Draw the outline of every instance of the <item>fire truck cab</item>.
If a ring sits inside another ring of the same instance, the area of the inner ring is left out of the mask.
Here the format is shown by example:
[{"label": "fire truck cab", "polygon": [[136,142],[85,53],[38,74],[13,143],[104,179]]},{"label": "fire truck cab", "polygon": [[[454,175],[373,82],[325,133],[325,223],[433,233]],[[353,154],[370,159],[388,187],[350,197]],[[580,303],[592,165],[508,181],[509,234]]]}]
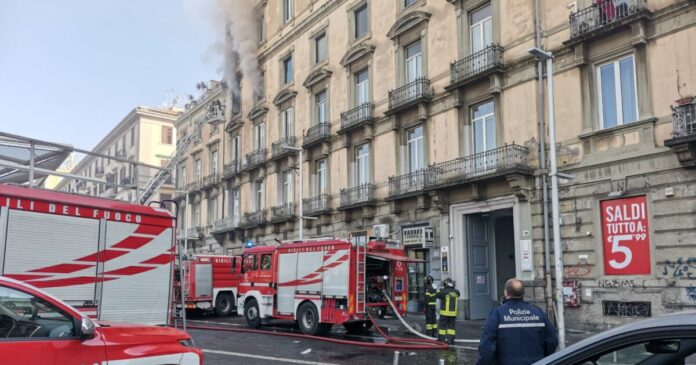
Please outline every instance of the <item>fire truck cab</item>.
[{"label": "fire truck cab", "polygon": [[238,313],[243,313],[249,326],[256,327],[275,319],[296,320],[301,331],[307,334],[320,334],[328,332],[333,324],[343,324],[350,333],[371,327],[367,311],[384,313],[390,310],[385,293],[392,299],[400,314],[405,315],[407,304],[407,263],[414,261],[406,256],[402,247],[381,241],[371,241],[365,244],[356,244],[343,240],[322,241],[291,243],[278,246],[256,246],[245,250],[241,269],[243,277],[239,286]]},{"label": "fire truck cab", "polygon": [[[185,309],[190,310],[214,311],[219,316],[227,316],[237,309],[236,303],[239,282],[241,281],[241,256],[209,255],[195,255],[183,261],[183,273],[185,285],[184,297],[186,302]],[[175,290],[175,300],[179,300],[181,287],[178,269],[176,270],[174,286]],[[177,310],[179,307],[177,302]]]}]

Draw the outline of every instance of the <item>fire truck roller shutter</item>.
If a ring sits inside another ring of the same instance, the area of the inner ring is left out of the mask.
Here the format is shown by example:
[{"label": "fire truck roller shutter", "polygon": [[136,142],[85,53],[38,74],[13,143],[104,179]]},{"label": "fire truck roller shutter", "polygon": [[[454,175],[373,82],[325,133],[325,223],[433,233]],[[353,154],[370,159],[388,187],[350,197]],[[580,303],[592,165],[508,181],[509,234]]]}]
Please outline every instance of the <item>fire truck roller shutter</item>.
[{"label": "fire truck roller shutter", "polygon": [[69,303],[80,306],[87,302],[95,302],[96,270],[94,263],[73,261],[76,259],[90,255],[98,251],[99,233],[99,220],[15,210],[11,209],[8,214],[8,225],[4,248],[5,253],[3,274],[22,280],[39,287]]},{"label": "fire truck roller shutter", "polygon": [[278,272],[280,284],[277,289],[278,297],[277,312],[285,314],[294,314],[295,310],[295,297],[296,285],[283,285],[283,283],[291,283],[297,281],[297,262],[298,254],[296,253],[279,254]]},{"label": "fire truck roller shutter", "polygon": [[[135,249],[129,250],[127,254],[122,255],[105,262],[104,267],[105,276],[116,273],[120,274],[118,280],[112,280],[104,282],[100,316],[100,320],[126,321],[146,324],[161,325],[166,324],[169,295],[169,284],[171,269],[169,250],[172,244],[172,228],[148,226],[144,229],[143,225],[127,223],[107,221],[106,248],[115,247],[120,247],[122,242],[129,237],[143,237],[142,245]],[[149,233],[145,234],[136,233],[136,230]]]},{"label": "fire truck roller shutter", "polygon": [[323,266],[324,270],[323,275],[323,296],[342,297],[347,298],[349,293],[348,283],[350,264],[350,252],[348,248],[344,250],[330,251],[324,251],[324,259]]}]

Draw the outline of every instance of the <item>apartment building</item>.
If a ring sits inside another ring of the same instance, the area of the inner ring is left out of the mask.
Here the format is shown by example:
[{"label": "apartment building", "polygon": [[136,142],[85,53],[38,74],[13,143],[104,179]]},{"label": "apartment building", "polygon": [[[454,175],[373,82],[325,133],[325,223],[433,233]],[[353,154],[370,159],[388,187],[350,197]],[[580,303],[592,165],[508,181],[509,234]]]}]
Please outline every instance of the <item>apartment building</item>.
[{"label": "apartment building", "polygon": [[546,288],[547,260],[553,253],[545,247],[543,176],[540,123],[546,121],[546,75],[528,49],[537,46],[553,53],[559,167],[574,179],[561,179],[560,200],[566,315],[570,327],[600,327],[696,305],[692,275],[696,269],[696,173],[695,68],[696,5],[690,0],[583,0],[579,1],[521,0],[350,0],[340,1],[285,0],[255,2],[259,21],[257,58],[263,77],[258,93],[243,74],[239,96],[231,97],[228,89],[217,83],[176,123],[180,135],[189,130],[191,121],[233,103],[222,119],[222,127],[206,122],[200,140],[179,168],[180,184],[189,188],[193,251],[238,253],[247,241],[268,243],[299,239],[299,215],[316,218],[304,221],[304,237],[337,236],[358,240],[377,233],[401,240],[411,256],[425,261],[410,268],[412,310],[423,305],[423,276],[453,277],[461,293],[463,318],[480,319],[501,299],[505,279],[518,276],[529,285],[528,298],[542,306],[552,293]]},{"label": "apartment building", "polygon": [[[176,133],[174,126],[179,110],[138,106],[129,112],[92,150],[97,155],[85,155],[72,170],[72,174],[98,180],[104,183],[73,179],[63,179],[55,186],[55,190],[65,191],[133,202],[137,202],[136,187],[142,189],[157,171],[153,168],[116,160],[112,157],[154,166],[165,166],[175,151]],[[172,198],[174,194],[173,178],[162,186],[152,199],[158,201]]]}]

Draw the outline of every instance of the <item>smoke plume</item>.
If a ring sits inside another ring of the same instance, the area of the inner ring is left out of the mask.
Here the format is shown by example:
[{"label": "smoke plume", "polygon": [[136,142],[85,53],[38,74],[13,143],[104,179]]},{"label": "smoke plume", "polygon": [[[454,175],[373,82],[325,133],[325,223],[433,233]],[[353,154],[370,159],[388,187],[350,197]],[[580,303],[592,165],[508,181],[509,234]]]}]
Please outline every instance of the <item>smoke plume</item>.
[{"label": "smoke plume", "polygon": [[256,92],[260,90],[260,75],[257,57],[257,15],[254,8],[255,0],[215,0],[220,10],[220,14],[224,15],[225,32],[223,66],[224,79],[234,93],[239,94],[239,81],[236,76],[237,67]]}]

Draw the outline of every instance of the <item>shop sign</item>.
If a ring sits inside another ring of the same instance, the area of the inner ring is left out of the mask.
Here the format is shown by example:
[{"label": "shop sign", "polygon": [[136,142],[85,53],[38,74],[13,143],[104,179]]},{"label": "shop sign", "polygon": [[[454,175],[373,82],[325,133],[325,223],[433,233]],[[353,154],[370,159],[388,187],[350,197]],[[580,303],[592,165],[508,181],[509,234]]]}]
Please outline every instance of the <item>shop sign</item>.
[{"label": "shop sign", "polygon": [[432,247],[433,243],[433,229],[430,227],[423,226],[419,227],[402,228],[402,242],[404,246],[409,247],[418,246],[426,248],[427,247]]},{"label": "shop sign", "polygon": [[649,236],[649,224],[647,214],[647,201],[646,196],[633,197],[601,201],[600,205],[602,226],[602,233],[604,256],[604,267],[606,275],[651,275],[650,241]]}]

